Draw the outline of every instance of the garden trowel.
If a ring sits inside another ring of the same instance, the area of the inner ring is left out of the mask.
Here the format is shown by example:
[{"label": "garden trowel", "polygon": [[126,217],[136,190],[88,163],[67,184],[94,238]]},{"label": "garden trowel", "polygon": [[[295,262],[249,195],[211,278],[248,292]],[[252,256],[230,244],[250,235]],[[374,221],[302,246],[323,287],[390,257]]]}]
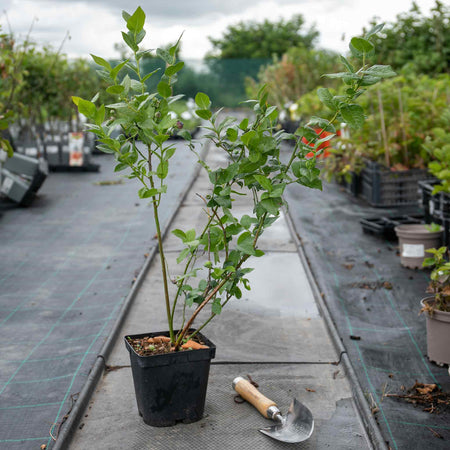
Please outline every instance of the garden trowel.
[{"label": "garden trowel", "polygon": [[283,442],[292,443],[298,443],[306,440],[312,435],[314,427],[314,422],[312,414],[308,408],[294,398],[288,411],[287,415],[283,417],[275,402],[262,395],[250,382],[241,377],[238,377],[233,380],[233,387],[239,394],[243,398],[253,405],[264,417],[274,420],[277,424],[271,427],[264,428],[259,430],[266,435]]}]

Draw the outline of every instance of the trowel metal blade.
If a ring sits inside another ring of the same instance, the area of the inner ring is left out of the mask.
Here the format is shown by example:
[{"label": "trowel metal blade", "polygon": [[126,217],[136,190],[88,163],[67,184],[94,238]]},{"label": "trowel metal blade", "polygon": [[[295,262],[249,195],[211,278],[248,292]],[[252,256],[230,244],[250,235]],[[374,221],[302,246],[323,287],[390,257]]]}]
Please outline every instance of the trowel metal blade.
[{"label": "trowel metal blade", "polygon": [[260,430],[263,434],[280,441],[290,443],[298,443],[307,440],[312,435],[314,428],[314,422],[312,414],[306,406],[294,399],[285,418],[282,418],[282,422],[274,426],[261,429]]}]

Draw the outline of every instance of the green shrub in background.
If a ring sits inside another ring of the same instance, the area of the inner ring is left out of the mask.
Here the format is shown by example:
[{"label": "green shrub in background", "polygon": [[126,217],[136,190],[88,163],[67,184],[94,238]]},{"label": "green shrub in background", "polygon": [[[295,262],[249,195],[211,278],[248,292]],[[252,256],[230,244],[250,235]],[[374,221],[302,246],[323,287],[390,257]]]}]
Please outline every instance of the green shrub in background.
[{"label": "green shrub in background", "polygon": [[424,16],[419,7],[419,2],[414,2],[410,11],[397,15],[396,21],[386,24],[381,35],[375,36],[373,41],[377,50],[373,62],[378,63],[382,60],[384,64],[390,64],[394,70],[399,71],[403,69],[409,72],[433,75],[440,73],[450,73],[450,6],[440,1],[436,1],[429,17]]},{"label": "green shrub in background", "polygon": [[365,109],[369,114],[367,120],[362,128],[351,133],[351,140],[355,148],[361,152],[366,158],[383,163],[387,166],[401,170],[412,168],[425,168],[430,160],[430,154],[423,149],[423,143],[433,128],[439,126],[444,112],[448,106],[448,98],[450,94],[450,75],[443,75],[433,78],[426,75],[420,76],[401,76],[381,83],[376,90],[372,90],[361,102]]},{"label": "green shrub in background", "polygon": [[[252,96],[259,90],[260,86],[266,84],[269,90],[269,101],[275,104],[282,110],[286,108],[288,110],[291,104],[304,95],[321,85],[329,87],[337,84],[331,80],[324,80],[321,76],[325,73],[331,73],[339,70],[339,59],[338,55],[330,51],[309,49],[305,47],[292,47],[279,59],[275,59],[272,64],[261,68],[259,72],[257,81],[251,78],[247,78],[246,85],[247,91],[247,95]],[[294,121],[297,117],[291,117]]]},{"label": "green shrub in background", "polygon": [[428,165],[430,173],[436,177],[441,182],[434,186],[433,193],[441,192],[450,193],[450,107],[443,112],[440,121],[439,126],[432,129],[430,135],[426,137],[423,147],[430,156],[431,160]]},{"label": "green shrub in background", "polygon": [[[449,128],[446,120],[450,96],[450,75],[442,74],[434,78],[427,75],[418,76],[410,75],[403,75],[382,82],[376,88],[369,91],[360,102],[367,115],[367,119],[360,129],[349,129],[349,135],[347,139],[333,140],[334,148],[330,150],[331,154],[325,163],[324,174],[328,180],[333,176],[339,177],[350,172],[359,172],[364,166],[364,160],[368,159],[385,165],[395,170],[404,170],[412,168],[426,168],[430,162],[440,156],[439,147],[442,143],[442,133],[446,134]],[[318,100],[315,91],[301,97],[297,103],[297,109],[303,113],[302,120],[307,120],[311,116],[329,117],[331,113],[327,114],[325,106]],[[344,85],[332,93],[342,95],[346,89]],[[436,173],[438,170],[437,166],[433,166]]]}]

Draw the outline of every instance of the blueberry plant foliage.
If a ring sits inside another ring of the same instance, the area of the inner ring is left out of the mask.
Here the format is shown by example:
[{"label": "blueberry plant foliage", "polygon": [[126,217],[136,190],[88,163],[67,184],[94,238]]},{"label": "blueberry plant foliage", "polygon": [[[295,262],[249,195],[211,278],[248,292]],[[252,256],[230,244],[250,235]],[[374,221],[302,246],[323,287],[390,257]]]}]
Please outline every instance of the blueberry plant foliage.
[{"label": "blueberry plant foliage", "polygon": [[[212,111],[210,98],[201,91],[195,96],[196,113],[204,122],[205,133],[202,140],[213,144],[214,151],[225,152],[228,165],[213,170],[197,152],[190,134],[185,130],[178,130],[183,125],[169,115],[169,105],[180,97],[173,95],[173,86],[184,63],[176,57],[180,41],[168,49],[157,49],[156,53],[165,63],[164,73],[142,73],[140,63],[147,51],[140,48],[144,37],[145,13],[139,6],[133,14],[123,13],[127,31],[122,32],[123,41],[130,49],[133,56],[113,66],[106,59],[91,55],[100,68],[100,75],[110,83],[106,91],[117,98],[116,102],[108,105],[98,104],[98,95],[91,100],[72,97],[79,111],[87,117],[89,130],[96,134],[100,143],[98,148],[104,152],[114,154],[117,162],[115,172],[127,171],[127,176],[138,180],[140,186],[138,196],[152,203],[158,240],[168,329],[176,351],[191,332],[192,324],[202,309],[209,313],[197,329],[196,333],[217,316],[232,298],[241,299],[243,289],[251,289],[246,275],[252,270],[246,263],[252,257],[261,257],[265,254],[258,247],[258,239],[279,217],[284,204],[283,194],[288,184],[297,183],[312,189],[321,189],[320,171],[316,166],[316,157],[320,153],[319,146],[333,137],[335,130],[333,121],[343,121],[356,128],[364,122],[364,111],[355,101],[363,92],[366,87],[394,74],[388,66],[366,66],[365,59],[374,47],[367,38],[352,38],[351,51],[362,60],[361,68],[357,70],[343,57],[344,72],[328,76],[342,79],[348,87],[344,96],[332,96],[327,89],[318,89],[320,100],[334,113],[331,121],[316,117],[292,134],[277,129],[278,108],[267,103],[268,94],[264,86],[259,92],[256,99],[246,101],[253,109],[252,117],[239,120],[234,117],[225,117],[222,111]],[[183,264],[182,275],[175,278],[176,292],[170,299],[168,273],[158,212],[166,192],[171,159],[175,152],[175,146],[170,139],[176,130],[185,140],[186,146],[198,156],[198,161],[208,174],[211,187],[209,193],[203,195],[205,219],[203,229],[173,230],[173,234],[185,245],[177,259],[177,264]],[[252,214],[239,217],[233,212],[233,201],[243,194],[254,200]],[[281,144],[286,140],[295,141],[287,158],[280,158]],[[155,92],[148,92],[145,81],[154,76],[160,76]],[[116,139],[111,136],[112,131],[118,127],[123,131]],[[324,138],[318,138],[324,129],[331,133]],[[310,157],[311,144],[318,151]],[[123,68],[127,68],[127,75],[120,77]],[[371,34],[378,32],[382,27],[376,27]],[[184,307],[177,309],[177,305],[182,302]]]}]

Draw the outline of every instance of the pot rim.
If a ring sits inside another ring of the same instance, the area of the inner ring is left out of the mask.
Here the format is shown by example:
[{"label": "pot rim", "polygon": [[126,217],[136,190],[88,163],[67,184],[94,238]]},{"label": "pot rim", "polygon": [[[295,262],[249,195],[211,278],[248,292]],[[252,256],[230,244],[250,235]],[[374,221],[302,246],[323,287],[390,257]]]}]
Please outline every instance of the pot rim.
[{"label": "pot rim", "polygon": [[[431,318],[435,318],[436,316],[440,316],[446,320],[444,321],[450,321],[450,312],[446,311],[443,311],[436,309],[433,308],[433,317],[429,314],[426,315]],[[423,307],[426,304],[434,303],[434,296],[429,296],[424,298],[420,301],[420,302]]]},{"label": "pot rim", "polygon": [[[161,357],[160,360],[164,357],[175,357],[170,355],[187,354],[193,352],[199,353],[197,352],[213,352],[215,355],[216,345],[200,332],[196,334],[204,341],[208,348],[190,350],[186,352],[175,352],[152,355],[148,355],[144,356],[138,354],[133,347],[128,341],[128,338],[137,338],[151,336],[169,336],[169,330],[163,331],[149,332],[133,334],[128,334],[124,336],[124,340],[127,348],[129,351],[134,353],[137,357],[142,358],[154,358]],[[193,333],[196,329],[192,328],[188,330]],[[174,330],[175,333],[181,330]]]},{"label": "pot rim", "polygon": [[404,225],[399,225],[394,228],[397,235],[399,237],[412,238],[410,237],[419,238],[423,238],[428,239],[433,238],[437,238],[441,236],[443,232],[443,228],[440,224],[440,230],[431,232],[426,228],[425,224],[402,224]]}]

